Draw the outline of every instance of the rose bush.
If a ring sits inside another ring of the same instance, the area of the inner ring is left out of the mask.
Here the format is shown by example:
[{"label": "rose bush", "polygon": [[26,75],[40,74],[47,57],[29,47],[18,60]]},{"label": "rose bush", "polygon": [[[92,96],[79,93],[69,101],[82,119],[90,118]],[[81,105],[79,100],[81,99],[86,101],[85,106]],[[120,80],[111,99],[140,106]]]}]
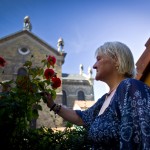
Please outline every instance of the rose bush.
[{"label": "rose bush", "polygon": [[[42,93],[47,92],[51,93],[53,99],[57,98],[56,97],[56,91],[61,85],[61,81],[54,70],[54,69],[56,62],[56,58],[53,56],[49,56],[42,60],[41,61],[42,66],[34,66],[32,62],[33,61],[26,61],[23,65],[27,72],[27,74],[23,75],[18,75],[15,80],[11,80],[6,82],[1,81],[0,83],[2,90],[0,94],[0,134],[1,136],[0,141],[4,141],[0,144],[8,143],[7,142],[13,139],[15,139],[11,137],[16,137],[21,134],[25,132],[31,127],[32,121],[37,119],[39,116],[38,111],[43,109],[42,108],[40,104],[42,100],[46,103],[46,101]],[[2,57],[0,55],[0,66],[1,68],[5,67],[6,63],[6,60]],[[31,56],[31,60],[35,57]],[[2,72],[2,76],[4,74],[3,70]]]},{"label": "rose bush", "polygon": [[[32,127],[32,121],[38,118],[38,110],[42,110],[42,107],[38,104],[43,100],[45,103],[46,101],[43,96],[42,92],[50,92],[54,100],[56,97],[56,89],[61,86],[61,81],[54,70],[56,59],[54,56],[48,56],[47,58],[41,61],[42,67],[37,66],[33,66],[32,61],[26,61],[23,66],[27,69],[27,74],[23,76],[17,76],[16,80],[12,80],[5,82],[0,82],[1,87],[2,85],[2,91],[0,94],[0,143],[1,149],[14,150],[43,150],[47,149],[52,150],[59,150],[63,149],[70,150],[77,150],[81,149],[84,150],[91,149],[91,145],[89,140],[87,139],[87,135],[86,131],[82,128],[77,128],[73,129],[69,128],[73,125],[68,125],[65,131],[54,131],[50,128],[41,127],[37,129]],[[3,68],[7,64],[4,58],[0,56],[0,67]],[[2,70],[2,74],[4,73]],[[30,57],[33,58],[33,56]]]}]

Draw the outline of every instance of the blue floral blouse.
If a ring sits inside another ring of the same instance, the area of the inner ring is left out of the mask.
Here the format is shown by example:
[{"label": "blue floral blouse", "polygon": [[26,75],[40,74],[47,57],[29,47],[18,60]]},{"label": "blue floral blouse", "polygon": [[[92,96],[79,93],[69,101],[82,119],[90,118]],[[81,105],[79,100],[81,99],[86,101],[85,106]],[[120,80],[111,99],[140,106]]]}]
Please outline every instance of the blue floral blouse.
[{"label": "blue floral blouse", "polygon": [[104,94],[93,106],[88,109],[84,111],[76,110],[76,112],[83,120],[85,124],[85,128],[87,129],[89,138],[93,143],[93,149],[98,150],[150,150],[150,87],[138,80],[134,79],[127,78],[120,83],[109,105],[106,109],[102,115],[98,115],[107,94]]}]

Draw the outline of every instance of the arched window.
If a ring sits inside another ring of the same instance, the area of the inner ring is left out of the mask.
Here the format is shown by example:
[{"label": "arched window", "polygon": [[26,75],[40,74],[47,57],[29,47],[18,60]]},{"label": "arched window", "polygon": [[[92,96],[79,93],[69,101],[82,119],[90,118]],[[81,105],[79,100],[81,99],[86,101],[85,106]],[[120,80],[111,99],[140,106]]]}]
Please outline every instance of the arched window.
[{"label": "arched window", "polygon": [[65,91],[63,89],[63,95],[62,104],[67,106],[67,95]]},{"label": "arched window", "polygon": [[27,70],[24,68],[19,68],[18,71],[17,75],[22,75],[23,76],[27,75]]},{"label": "arched window", "polygon": [[78,94],[78,100],[85,100],[85,96],[83,91],[79,91]]},{"label": "arched window", "polygon": [[27,70],[24,68],[19,68],[17,74],[17,76],[16,83],[18,87],[26,87],[27,88],[28,87],[29,88],[28,84],[30,79],[29,80],[29,76],[27,74]]}]

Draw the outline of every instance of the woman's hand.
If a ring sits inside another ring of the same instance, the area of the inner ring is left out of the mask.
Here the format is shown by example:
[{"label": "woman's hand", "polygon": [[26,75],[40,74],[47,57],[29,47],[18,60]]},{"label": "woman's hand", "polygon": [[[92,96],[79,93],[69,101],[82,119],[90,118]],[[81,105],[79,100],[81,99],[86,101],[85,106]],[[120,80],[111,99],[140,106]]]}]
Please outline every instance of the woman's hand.
[{"label": "woman's hand", "polygon": [[46,102],[47,104],[47,105],[50,109],[54,104],[54,102],[50,93],[46,92],[42,92],[41,95],[43,96],[45,104]]},{"label": "woman's hand", "polygon": [[47,105],[50,109],[54,104],[54,102],[50,93],[45,92],[44,95],[47,100]]},{"label": "woman's hand", "polygon": [[52,98],[52,95],[50,93],[46,92],[45,93],[44,91],[43,96],[47,101],[47,105],[50,109],[50,111],[53,111],[60,116],[66,120],[74,124],[79,125],[79,126],[84,125],[84,124],[83,120],[79,117],[75,111],[76,110],[73,110],[63,106],[64,105],[55,104],[55,103]]}]

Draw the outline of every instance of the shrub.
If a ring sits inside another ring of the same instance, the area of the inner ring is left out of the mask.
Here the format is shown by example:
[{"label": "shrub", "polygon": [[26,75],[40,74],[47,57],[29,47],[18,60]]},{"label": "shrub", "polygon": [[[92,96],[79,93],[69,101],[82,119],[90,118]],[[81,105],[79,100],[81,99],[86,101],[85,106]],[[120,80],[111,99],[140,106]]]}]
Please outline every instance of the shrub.
[{"label": "shrub", "polygon": [[[16,80],[12,80],[5,82],[0,82],[2,87],[2,91],[0,94],[0,140],[1,150],[4,146],[4,149],[19,150],[59,150],[63,149],[67,150],[90,149],[91,145],[87,138],[86,130],[84,128],[80,127],[72,129],[67,127],[65,131],[54,131],[50,128],[43,127],[36,129],[31,128],[31,124],[33,120],[39,117],[38,111],[43,109],[39,104],[42,99],[46,103],[42,93],[46,91],[47,92],[51,93],[54,100],[56,97],[56,90],[61,84],[61,80],[57,76],[54,70],[54,65],[55,67],[56,60],[54,56],[49,56],[40,62],[43,64],[43,67],[35,66],[33,67],[32,61],[26,61],[23,66],[27,69],[27,74],[18,76]],[[0,67],[3,67],[8,63],[0,56]],[[33,58],[33,56],[30,57]]]}]

